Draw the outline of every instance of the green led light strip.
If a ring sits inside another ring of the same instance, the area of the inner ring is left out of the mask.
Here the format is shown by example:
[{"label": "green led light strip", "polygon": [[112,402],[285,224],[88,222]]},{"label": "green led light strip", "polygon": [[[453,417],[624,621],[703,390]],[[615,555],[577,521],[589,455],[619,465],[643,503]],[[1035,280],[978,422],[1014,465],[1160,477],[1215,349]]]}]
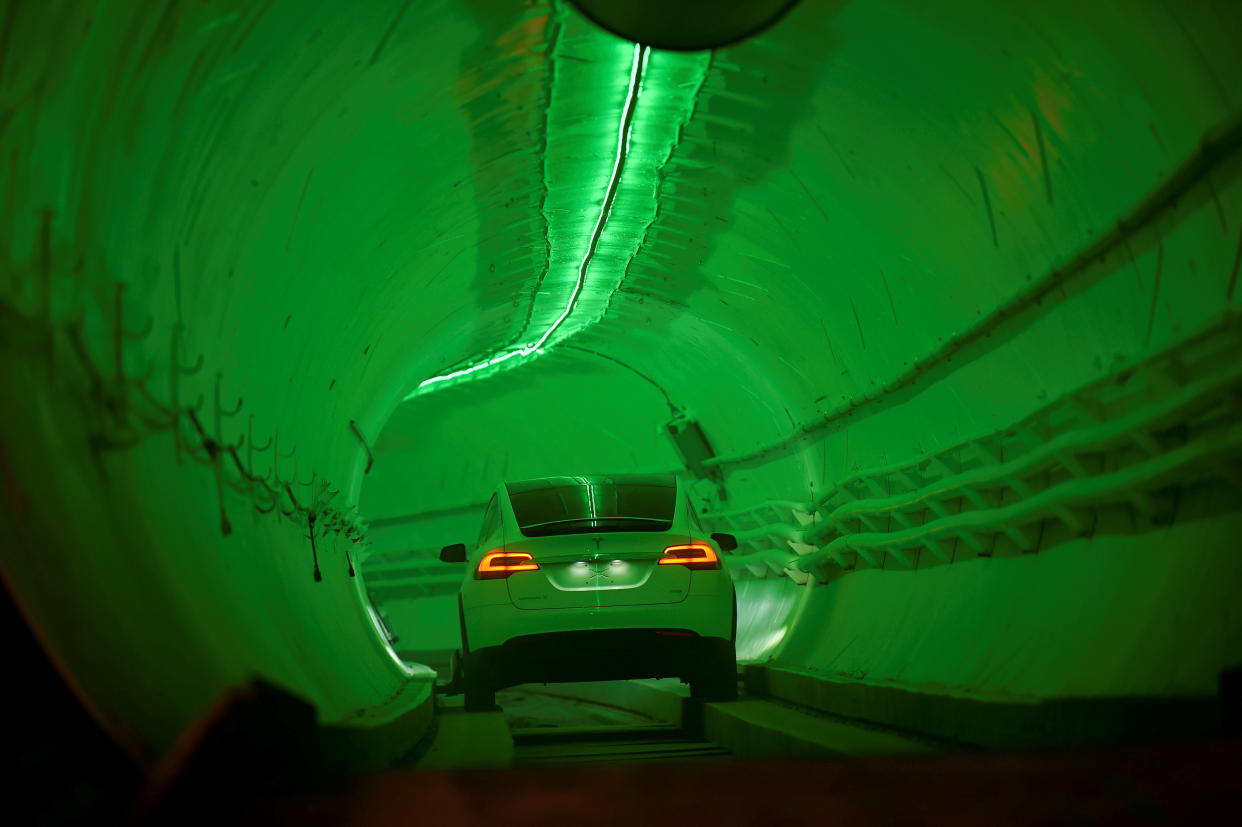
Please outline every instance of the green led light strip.
[{"label": "green led light strip", "polygon": [[502,363],[514,358],[544,353],[542,347],[571,314],[584,288],[587,269],[595,253],[616,196],[629,146],[633,118],[643,73],[650,49],[635,43],[628,86],[618,131],[617,147],[612,170],[601,208],[585,251],[577,267],[577,280],[564,309],[557,318],[536,341],[463,368],[423,380],[416,389],[405,396],[403,402],[414,398],[426,387],[463,377]]}]

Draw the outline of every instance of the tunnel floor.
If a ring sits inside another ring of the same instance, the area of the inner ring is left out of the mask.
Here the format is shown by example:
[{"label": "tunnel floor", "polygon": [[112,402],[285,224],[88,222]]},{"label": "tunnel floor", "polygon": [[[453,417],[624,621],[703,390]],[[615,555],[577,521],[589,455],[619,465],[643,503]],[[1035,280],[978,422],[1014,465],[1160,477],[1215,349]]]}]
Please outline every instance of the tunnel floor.
[{"label": "tunnel floor", "polygon": [[535,685],[524,685],[497,692],[497,703],[501,713],[465,713],[459,697],[441,698],[439,713],[441,722],[479,721],[478,725],[465,724],[457,737],[475,736],[467,752],[453,752],[463,756],[468,767],[481,762],[487,765],[509,763],[516,766],[700,759],[728,755],[727,750],[677,723],[662,721],[634,710],[573,695],[573,691]]},{"label": "tunnel floor", "polygon": [[675,727],[666,724],[640,728],[604,728],[588,730],[514,732],[514,765],[575,764],[594,762],[672,761],[715,757],[728,755],[727,751],[705,739],[688,737]]},{"label": "tunnel floor", "polygon": [[687,686],[674,679],[573,684],[522,685],[497,692],[496,712],[466,713],[461,696],[437,696],[437,733],[407,764],[423,770],[441,770],[565,764],[694,761],[728,757],[736,750],[748,756],[830,755],[847,756],[915,754],[951,751],[956,746],[869,723],[831,716],[769,698],[748,696],[743,688],[736,702],[705,704],[689,697]]},{"label": "tunnel floor", "polygon": [[728,755],[725,749],[672,723],[662,722],[643,714],[615,706],[560,694],[535,686],[520,686],[498,693],[498,704],[504,713],[513,742],[515,766],[547,764],[551,765],[592,762],[669,761]]},{"label": "tunnel floor", "polygon": [[[513,766],[554,765],[569,764],[698,760],[729,755],[724,748],[675,725],[649,720],[645,723],[620,723],[604,726],[540,726],[525,728],[511,728],[514,749]],[[554,704],[560,699],[548,699]]]},{"label": "tunnel floor", "polygon": [[[747,695],[744,685],[736,702],[705,704],[689,699],[687,688],[675,679],[522,686],[498,691],[496,712],[466,713],[460,696],[437,696],[438,737],[451,742],[449,760],[429,761],[425,752],[411,769],[360,776],[332,792],[260,802],[248,822],[402,824],[412,811],[435,811],[438,824],[546,824],[588,813],[593,824],[669,823],[714,824],[800,823],[829,816],[834,824],[941,823],[950,818],[959,825],[1195,823],[1217,816],[1236,804],[1234,768],[1242,764],[1242,741],[1198,741],[1072,750],[990,751],[942,741],[861,721],[843,719],[768,698]],[[707,736],[720,732],[749,740],[736,753]],[[814,749],[801,754],[781,732],[816,742]],[[775,733],[763,757],[764,733]],[[454,767],[451,755],[468,758]]]},{"label": "tunnel floor", "polygon": [[[831,812],[833,823],[1048,824],[1200,823],[1236,807],[1236,767],[1242,766],[1242,739],[1191,739],[1130,745],[996,751],[938,741],[863,721],[842,719],[746,691],[753,672],[743,669],[739,700],[725,703],[700,703],[675,679],[518,686],[498,692],[495,711],[466,713],[462,697],[435,693],[432,733],[422,747],[395,768],[311,770],[247,778],[258,766],[233,759],[255,754],[254,730],[272,729],[253,714],[220,719],[197,745],[209,760],[184,763],[181,778],[158,802],[156,823],[211,813],[232,824],[405,824],[416,814],[433,813],[436,824],[550,824],[589,814],[592,824],[664,823],[715,824],[799,823]],[[272,712],[296,699],[278,693]],[[284,742],[290,735],[279,727],[271,733]]]},{"label": "tunnel floor", "polygon": [[[437,700],[437,735],[411,765],[421,770],[462,769],[489,767],[697,760],[728,755],[728,751],[682,720],[663,720],[605,699],[582,697],[578,692],[591,693],[584,685],[554,686],[522,685],[497,692],[497,712],[466,713],[461,696],[440,696]],[[624,694],[626,681],[600,685],[604,693]],[[680,703],[676,689],[666,685],[660,689]],[[652,684],[676,683],[661,681]]]},{"label": "tunnel floor", "polygon": [[953,823],[958,825],[1211,823],[1236,806],[1234,768],[1242,764],[1242,741],[1172,744],[1115,750],[879,756],[848,759],[740,759],[728,756],[678,762],[577,760],[556,767],[523,765],[493,770],[420,772],[392,771],[361,776],[301,795],[260,800],[245,809],[239,824],[405,824],[417,813],[433,813],[436,824],[552,824],[588,818],[591,824],[789,824],[828,819],[835,824]]},{"label": "tunnel floor", "polygon": [[659,725],[656,720],[642,713],[567,695],[535,685],[524,685],[498,692],[498,704],[504,712],[511,729],[515,731],[526,731],[552,729],[578,729],[596,726],[601,727],[637,728]]}]

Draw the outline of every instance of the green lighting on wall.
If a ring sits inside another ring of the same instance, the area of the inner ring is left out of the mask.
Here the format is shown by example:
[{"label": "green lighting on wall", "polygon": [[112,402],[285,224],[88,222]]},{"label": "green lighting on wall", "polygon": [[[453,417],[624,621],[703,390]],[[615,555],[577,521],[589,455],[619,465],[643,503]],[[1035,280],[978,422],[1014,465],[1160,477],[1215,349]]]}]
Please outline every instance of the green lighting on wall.
[{"label": "green lighting on wall", "polygon": [[587,270],[594,254],[604,227],[609,217],[621,176],[629,146],[633,114],[639,96],[642,76],[650,49],[634,43],[627,89],[619,123],[615,154],[606,192],[587,246],[578,265],[576,282],[563,310],[536,341],[457,370],[423,380],[416,390],[405,396],[406,401],[418,395],[424,388],[468,376],[486,368],[496,366],[518,357],[524,357],[543,352],[542,347],[572,313],[585,285]]},{"label": "green lighting on wall", "polygon": [[[692,114],[695,99],[706,75],[711,54],[662,52],[624,41],[571,19],[565,25],[576,28],[551,51],[553,86],[546,115],[549,140],[543,169],[548,195],[543,209],[551,250],[546,268],[529,279],[535,283],[528,324],[515,337],[519,342],[467,360],[461,367],[426,378],[403,399],[408,400],[464,380],[474,380],[523,363],[581,331],[602,318],[658,209],[662,170],[677,143],[680,130]],[[612,120],[599,110],[610,97],[602,93],[611,77],[627,79],[617,126],[606,133],[609,148],[600,154],[612,157],[607,179],[600,179],[601,164],[583,164],[583,131]],[[582,210],[582,193],[603,186],[598,209]],[[597,58],[585,66],[576,55],[587,47]],[[535,338],[526,335],[531,329],[543,331]]]}]

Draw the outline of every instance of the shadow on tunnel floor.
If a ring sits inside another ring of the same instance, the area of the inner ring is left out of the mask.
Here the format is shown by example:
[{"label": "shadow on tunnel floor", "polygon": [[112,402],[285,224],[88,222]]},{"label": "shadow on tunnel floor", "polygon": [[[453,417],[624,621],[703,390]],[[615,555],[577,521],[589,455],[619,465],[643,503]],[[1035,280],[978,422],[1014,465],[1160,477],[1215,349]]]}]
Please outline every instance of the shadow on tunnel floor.
[{"label": "shadow on tunnel floor", "polygon": [[[318,761],[316,712],[303,699],[261,683],[228,693],[187,734],[181,751],[135,795],[143,778],[135,764],[102,733],[69,692],[23,625],[5,624],[27,635],[10,646],[11,663],[25,663],[32,678],[19,703],[24,714],[10,718],[5,785],[44,824],[110,823],[383,824],[407,824],[424,813],[438,824],[545,824],[581,820],[604,824],[664,823],[763,824],[804,822],[829,817],[837,824],[891,823],[1044,824],[1210,823],[1236,817],[1241,790],[1242,740],[1237,737],[1155,742],[1126,746],[837,758],[741,758],[689,748],[684,736],[632,710],[568,702],[564,695],[533,684],[504,691],[501,702],[515,738],[532,746],[527,760],[503,769],[428,771],[394,770],[351,772]],[[558,744],[553,762],[539,750],[567,739],[590,744],[567,761]],[[6,603],[9,621],[21,621]]]},{"label": "shadow on tunnel floor", "polygon": [[0,761],[0,787],[11,815],[25,809],[37,824],[71,824],[102,823],[119,819],[143,780],[138,765],[126,751],[109,737],[78,700],[18,612],[6,588],[0,585],[0,641],[5,661],[5,695],[8,707],[0,734],[3,746]]},{"label": "shadow on tunnel floor", "polygon": [[353,778],[330,790],[319,789],[296,796],[255,800],[248,805],[245,823],[350,824],[407,824],[420,813],[433,817],[436,824],[557,824],[579,819],[602,824],[682,823],[723,825],[799,823],[829,819],[835,824],[952,823],[962,825],[1077,823],[1085,824],[1206,823],[1238,813],[1237,767],[1242,765],[1242,741],[1232,740],[1090,751],[881,757],[843,760],[721,760],[658,764],[619,764],[424,773],[388,772]]},{"label": "shadow on tunnel floor", "polygon": [[[830,817],[833,824],[1056,824],[1208,823],[1237,814],[1242,738],[1221,738],[1064,750],[939,753],[838,758],[751,758],[691,756],[675,762],[578,760],[568,763],[480,770],[343,772],[316,765],[306,747],[314,731],[313,711],[276,689],[234,693],[191,743],[197,746],[177,764],[179,772],[154,790],[156,799],[143,809],[143,823],[346,824],[407,824],[425,817],[437,824],[557,824],[581,821],[604,824],[668,823],[721,825],[800,823]],[[536,698],[525,713],[546,736],[565,729],[539,711],[544,702]],[[510,699],[522,707],[539,689],[520,686]]]}]

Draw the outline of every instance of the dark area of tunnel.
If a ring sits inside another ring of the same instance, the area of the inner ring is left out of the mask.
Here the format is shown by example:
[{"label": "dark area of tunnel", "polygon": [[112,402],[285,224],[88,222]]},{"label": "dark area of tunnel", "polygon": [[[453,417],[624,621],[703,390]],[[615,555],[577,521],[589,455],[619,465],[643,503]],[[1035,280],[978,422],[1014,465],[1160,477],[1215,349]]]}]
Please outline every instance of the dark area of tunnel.
[{"label": "dark area of tunnel", "polygon": [[19,796],[39,815],[42,823],[75,824],[122,814],[141,784],[142,770],[83,707],[24,620],[6,590],[0,589],[0,645],[5,653],[6,673],[3,690],[14,712],[4,728],[5,740],[0,767],[1,787],[10,801]]},{"label": "dark area of tunnel", "polygon": [[[59,799],[61,817],[70,821],[81,812],[120,812],[141,778],[132,757],[107,737],[61,680],[24,625],[6,603],[4,623],[14,666],[27,676],[18,705],[28,713],[13,736],[23,747],[7,777],[36,778],[45,786],[27,789],[26,794]],[[730,230],[730,209],[739,190],[760,183],[784,169],[789,160],[789,139],[798,116],[796,103],[811,90],[821,66],[776,61],[765,74],[747,77],[738,100],[719,101],[694,143],[681,157],[714,169],[715,184],[681,214],[704,229],[689,239],[685,260],[701,264],[715,252],[717,240]],[[505,180],[526,175],[537,181],[542,175],[536,168],[524,171],[492,165],[494,148],[480,131],[470,145],[471,164],[486,170],[473,182],[481,199],[513,200],[513,208],[529,218],[520,235],[515,235],[508,207],[487,210],[471,246],[478,252],[475,275],[468,288],[483,308],[531,306],[540,281],[525,289],[521,275],[539,269],[539,257],[548,255],[546,237],[543,254],[527,237],[540,231],[541,202],[537,187],[515,197],[502,191]],[[262,741],[273,739],[273,732],[255,722],[264,717],[291,722],[285,732],[292,743],[307,737],[307,727],[313,727],[313,712],[300,700],[285,696],[282,690],[260,691],[239,701],[241,724],[210,716],[199,724],[229,733],[218,743],[207,737],[190,744],[208,757],[206,768],[188,762],[180,771],[207,775],[209,779],[191,792],[196,800],[237,782],[237,768],[225,769],[234,754],[262,751]],[[527,70],[520,62],[531,57],[530,47],[554,34],[554,29],[527,30],[525,41],[504,39],[511,27],[487,17],[488,3],[466,4],[480,33],[471,48],[463,51],[459,65],[463,93],[474,83],[500,82],[505,70],[489,62],[498,42],[508,42],[515,75]],[[461,352],[469,354],[504,343],[520,342],[526,334],[530,316],[515,333],[510,326],[512,313],[503,309],[490,319],[482,313]],[[1168,754],[1185,767],[1195,767],[1203,789],[1191,785],[1179,792],[1183,797],[1193,788],[1210,798],[1232,780],[1214,776],[1209,768],[1232,757],[1218,754],[1215,747],[1192,747]],[[754,123],[756,143],[765,147],[764,155],[717,155],[716,144],[729,145],[723,134],[716,139],[722,121]],[[564,349],[584,354],[584,361],[614,362],[625,377],[655,386],[676,413],[679,394],[632,367],[590,348],[569,344]],[[1238,671],[1222,671],[1219,698],[1223,734],[1238,734]],[[831,52],[832,44],[810,43],[813,29],[777,28],[765,41],[791,54],[815,49]],[[707,289],[711,277],[691,264],[674,277],[666,277],[663,289],[687,299]],[[520,142],[542,134],[541,111],[521,108],[503,130]],[[469,123],[481,129],[495,104],[478,96],[461,107]],[[1232,507],[1220,491],[1209,492],[1210,507],[1193,513],[1193,517],[1211,518],[1232,512]],[[1149,234],[1138,237],[1128,253],[1133,256],[1163,255],[1163,243]],[[1192,194],[1176,193],[1182,210],[1208,205],[1214,196],[1198,188]],[[734,468],[745,469],[793,448],[792,441],[768,454],[756,452],[736,462]],[[1077,784],[1099,768],[1087,762],[1059,779],[1062,784]],[[883,790],[882,774],[912,769],[898,764],[876,767],[870,783]],[[987,759],[958,767],[963,776],[983,771]],[[1118,770],[1121,786],[1149,776]],[[646,238],[631,264],[641,264],[647,241],[658,242],[658,226],[653,237]],[[622,774],[615,783],[648,783],[652,779]],[[296,756],[274,747],[273,758],[296,764]],[[623,283],[617,295],[641,295],[641,287]],[[464,80],[471,72],[501,72],[496,78]],[[1100,766],[1120,766],[1131,758],[1104,758]],[[419,418],[417,401],[397,417]],[[1137,707],[1136,715],[1161,714],[1158,706]],[[540,155],[513,156],[513,164],[529,164]],[[1022,799],[1023,788],[1002,786],[1014,800]],[[1035,762],[1026,770],[1019,766],[1014,776],[1043,771]],[[770,767],[745,771],[766,777],[777,770]],[[1169,816],[1157,805],[1147,813],[1157,819]],[[481,790],[470,785],[494,782],[472,781],[462,787],[482,796]],[[461,390],[462,404],[469,405],[473,391]],[[977,345],[980,352],[1000,343],[999,339]],[[409,789],[389,793],[391,798],[414,795]],[[581,365],[560,369],[571,375],[583,369]],[[311,762],[304,769],[310,774],[323,769]],[[1169,709],[1174,718],[1183,709],[1173,702]],[[56,721],[54,728],[35,725],[36,721]],[[430,786],[420,787],[423,795],[432,796]],[[1163,794],[1177,797],[1178,792],[1166,788]],[[518,246],[527,258],[514,258]],[[71,785],[72,794],[64,797],[65,784]],[[756,100],[766,102],[771,108],[753,105]],[[786,407],[785,414],[793,425],[793,416]],[[531,812],[538,811],[538,802],[530,804]],[[236,726],[255,734],[237,733]],[[495,779],[496,784],[520,783]],[[505,270],[506,265],[516,267],[512,274]],[[247,767],[261,773],[255,763]]]}]

